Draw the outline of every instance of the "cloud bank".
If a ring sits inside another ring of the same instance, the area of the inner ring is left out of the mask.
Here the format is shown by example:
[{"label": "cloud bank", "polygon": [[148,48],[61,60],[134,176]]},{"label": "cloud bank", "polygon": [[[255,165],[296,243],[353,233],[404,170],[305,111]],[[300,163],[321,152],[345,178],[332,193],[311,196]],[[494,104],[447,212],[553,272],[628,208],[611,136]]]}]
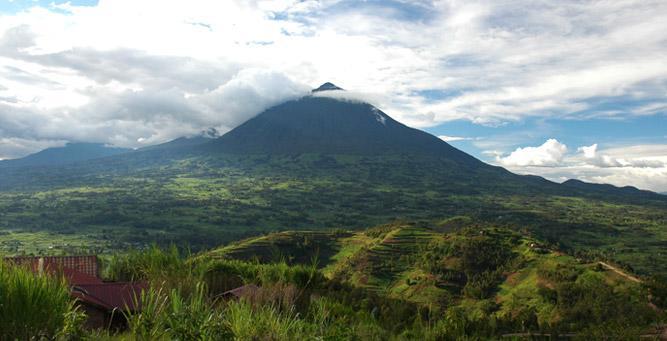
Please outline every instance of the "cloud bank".
[{"label": "cloud bank", "polygon": [[611,148],[602,151],[598,151],[598,144],[578,147],[575,153],[568,153],[568,147],[554,139],[550,139],[540,146],[519,148],[505,157],[501,155],[496,156],[496,162],[515,172],[525,174],[538,174],[559,182],[574,178],[596,183],[606,183],[621,186],[632,184],[637,187],[662,192],[667,192],[667,145],[641,145],[629,147]]}]

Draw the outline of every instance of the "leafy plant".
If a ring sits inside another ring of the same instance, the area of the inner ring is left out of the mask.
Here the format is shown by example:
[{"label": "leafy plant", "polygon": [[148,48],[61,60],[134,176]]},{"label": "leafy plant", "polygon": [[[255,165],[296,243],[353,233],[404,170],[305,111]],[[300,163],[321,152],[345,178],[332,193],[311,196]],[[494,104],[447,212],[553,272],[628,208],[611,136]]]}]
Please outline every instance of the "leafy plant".
[{"label": "leafy plant", "polygon": [[64,278],[59,276],[46,274],[36,274],[24,267],[7,264],[0,260],[0,340],[35,340],[45,338],[52,338],[58,335],[65,337],[75,337],[79,334],[83,321],[83,315],[76,307],[71,297],[68,285]]}]

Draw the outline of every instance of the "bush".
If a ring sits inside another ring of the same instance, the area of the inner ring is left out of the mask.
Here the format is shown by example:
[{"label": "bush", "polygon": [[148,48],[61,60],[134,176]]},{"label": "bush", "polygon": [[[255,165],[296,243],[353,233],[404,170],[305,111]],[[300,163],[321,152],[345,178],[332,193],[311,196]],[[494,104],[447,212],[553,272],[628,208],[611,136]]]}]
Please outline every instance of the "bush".
[{"label": "bush", "polygon": [[281,313],[276,307],[270,306],[261,306],[253,308],[253,306],[244,300],[230,302],[226,310],[225,323],[235,339],[244,340],[271,340],[310,339],[314,335],[307,335],[307,327],[304,321],[300,319],[297,313],[291,312],[285,312]]},{"label": "bush", "polygon": [[64,278],[60,276],[38,275],[23,267],[9,265],[0,261],[0,329],[1,333],[0,340],[24,340],[60,337],[64,338],[75,337],[80,333],[84,318],[82,313],[78,311],[71,297],[68,285]]},{"label": "bush", "polygon": [[222,313],[207,296],[206,286],[202,283],[198,283],[193,292],[188,296],[184,296],[179,289],[172,289],[167,293],[162,288],[156,289],[152,288],[142,293],[139,297],[135,298],[142,308],[141,312],[125,315],[131,335],[142,340],[168,339],[179,340],[212,340],[223,339],[229,336],[228,331],[225,327]]},{"label": "bush", "polygon": [[195,287],[202,279],[206,270],[205,264],[201,263],[189,262],[185,256],[180,253],[177,247],[173,245],[169,248],[164,250],[154,245],[146,250],[138,251],[131,251],[125,254],[116,254],[110,260],[106,270],[106,277],[115,281],[129,281],[148,280],[153,287],[164,287],[166,291],[175,288],[187,295],[195,291]]}]

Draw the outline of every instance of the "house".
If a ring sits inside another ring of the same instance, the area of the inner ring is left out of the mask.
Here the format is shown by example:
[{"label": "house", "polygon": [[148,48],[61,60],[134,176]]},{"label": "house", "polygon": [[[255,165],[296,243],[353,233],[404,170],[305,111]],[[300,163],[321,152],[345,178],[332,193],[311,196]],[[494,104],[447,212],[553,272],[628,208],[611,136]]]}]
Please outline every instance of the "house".
[{"label": "house", "polygon": [[104,328],[123,328],[126,323],[124,313],[132,313],[141,309],[135,303],[135,298],[139,297],[142,291],[147,289],[147,282],[105,282],[99,276],[99,262],[97,256],[41,256],[29,257],[23,256],[4,258],[8,263],[27,267],[37,274],[48,273],[54,274],[58,273],[63,275],[71,287],[71,296],[77,299],[78,304],[88,317],[85,325],[91,329]]}]

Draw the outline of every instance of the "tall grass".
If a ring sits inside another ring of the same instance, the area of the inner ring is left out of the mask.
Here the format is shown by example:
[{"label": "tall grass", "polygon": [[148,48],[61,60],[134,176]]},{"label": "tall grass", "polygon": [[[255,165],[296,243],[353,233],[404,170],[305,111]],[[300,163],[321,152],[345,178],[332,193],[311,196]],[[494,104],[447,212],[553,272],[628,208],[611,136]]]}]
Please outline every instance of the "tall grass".
[{"label": "tall grass", "polygon": [[216,340],[225,339],[228,333],[223,322],[221,310],[208,297],[205,283],[198,283],[191,294],[184,296],[180,290],[175,288],[167,292],[164,287],[151,288],[147,291],[142,292],[140,296],[135,298],[142,308],[140,312],[132,314],[126,314],[130,335],[139,340]]},{"label": "tall grass", "polygon": [[254,307],[249,303],[244,300],[239,301],[233,301],[228,304],[226,311],[225,321],[227,326],[235,339],[246,340],[287,340],[308,339],[314,335],[309,335],[307,325],[304,320],[300,319],[298,314],[293,311],[288,312],[282,311],[273,306],[269,305]]},{"label": "tall grass", "polygon": [[118,254],[113,256],[110,260],[106,270],[106,277],[112,280],[119,281],[129,281],[148,280],[153,287],[163,287],[167,290],[174,288],[188,295],[196,290],[195,286],[201,281],[206,270],[205,267],[188,261],[188,254],[181,254],[177,247],[173,245],[166,249],[162,249],[154,245],[146,250],[136,251],[131,251],[125,254]]},{"label": "tall grass", "polygon": [[0,340],[27,340],[48,339],[60,336],[65,338],[79,332],[83,323],[82,313],[78,311],[70,295],[67,283],[62,276],[37,275],[26,268],[3,263],[0,259]]}]

